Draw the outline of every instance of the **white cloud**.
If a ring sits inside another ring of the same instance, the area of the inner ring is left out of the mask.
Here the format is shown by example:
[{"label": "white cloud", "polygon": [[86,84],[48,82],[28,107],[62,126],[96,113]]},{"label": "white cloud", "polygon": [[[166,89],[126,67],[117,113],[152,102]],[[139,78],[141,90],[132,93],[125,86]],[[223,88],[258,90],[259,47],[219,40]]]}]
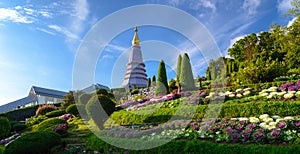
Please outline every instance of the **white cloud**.
[{"label": "white cloud", "polygon": [[44,11],[39,11],[39,15],[40,14],[44,17],[48,18],[52,18],[52,16],[50,12]]},{"label": "white cloud", "polygon": [[77,40],[78,38],[78,36],[69,31],[65,28],[61,27],[57,25],[49,25],[48,27],[51,29],[55,30],[55,31],[63,34],[68,38]]},{"label": "white cloud", "polygon": [[33,23],[33,21],[32,21],[28,18],[27,17],[22,15],[18,12],[15,10],[3,8],[0,8],[0,20],[4,20],[7,21],[5,20],[11,21],[17,23],[27,23],[25,24]]},{"label": "white cloud", "polygon": [[34,15],[33,14],[35,11],[32,9],[28,8],[24,8],[26,14],[30,15]]},{"label": "white cloud", "polygon": [[292,8],[291,3],[292,0],[279,0],[277,1],[278,5],[277,6],[278,12],[283,13],[287,13],[288,11],[288,10]]},{"label": "white cloud", "polygon": [[105,50],[108,51],[117,52],[115,51],[119,52],[123,52],[128,50],[129,48],[117,45],[110,44],[108,45],[107,45]]},{"label": "white cloud", "polygon": [[75,2],[74,9],[74,13],[71,15],[75,17],[72,21],[70,25],[71,25],[71,30],[74,34],[78,35],[83,31],[85,24],[84,24],[89,14],[89,6],[87,0],[78,0]]},{"label": "white cloud", "polygon": [[212,10],[212,12],[216,12],[217,9],[215,3],[211,2],[213,1],[207,0],[202,0],[194,1],[195,0],[191,1],[189,5],[191,9],[198,10],[201,8],[207,8]]},{"label": "white cloud", "polygon": [[293,26],[291,25],[296,21],[297,17],[294,17],[290,22],[289,20],[287,27]]},{"label": "white cloud", "polygon": [[43,32],[47,33],[51,35],[55,35],[57,33],[52,32],[42,28],[37,27],[36,29]]},{"label": "white cloud", "polygon": [[261,0],[245,0],[242,7],[245,11],[247,11],[249,15],[253,15],[256,14],[257,10],[257,7],[261,4]]},{"label": "white cloud", "polygon": [[234,44],[238,41],[244,38],[245,36],[244,34],[243,36],[239,36],[234,38],[230,40],[230,47],[229,45],[228,49],[232,47],[233,47]]}]

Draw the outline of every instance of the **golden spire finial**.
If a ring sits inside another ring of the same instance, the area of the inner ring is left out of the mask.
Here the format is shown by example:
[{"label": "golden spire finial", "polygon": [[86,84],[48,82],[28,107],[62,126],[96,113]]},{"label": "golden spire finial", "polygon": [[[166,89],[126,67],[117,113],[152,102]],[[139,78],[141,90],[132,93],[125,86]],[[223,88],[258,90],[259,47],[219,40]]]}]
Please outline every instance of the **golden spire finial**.
[{"label": "golden spire finial", "polygon": [[137,32],[138,32],[138,30],[137,26],[135,26],[134,31],[135,31],[134,36],[132,41],[132,45],[139,45],[140,44],[140,40],[139,40]]}]

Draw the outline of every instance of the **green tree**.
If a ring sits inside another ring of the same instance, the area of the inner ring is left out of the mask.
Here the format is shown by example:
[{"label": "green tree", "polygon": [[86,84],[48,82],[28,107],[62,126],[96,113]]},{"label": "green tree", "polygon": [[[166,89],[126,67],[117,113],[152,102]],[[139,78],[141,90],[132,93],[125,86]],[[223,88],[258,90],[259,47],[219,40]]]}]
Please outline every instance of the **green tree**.
[{"label": "green tree", "polygon": [[152,80],[152,86],[156,86],[156,77],[157,76],[153,75]]},{"label": "green tree", "polygon": [[181,67],[180,76],[179,80],[181,85],[182,90],[194,90],[196,89],[195,84],[195,83],[192,70],[190,62],[190,60],[187,53],[185,53],[182,58]]},{"label": "green tree", "polygon": [[156,83],[156,87],[155,94],[158,95],[162,95],[167,94],[169,93],[169,89],[167,80],[167,76],[166,71],[165,64],[163,60],[161,60],[161,61],[158,68],[158,78]]},{"label": "green tree", "polygon": [[11,128],[11,126],[8,119],[5,117],[0,117],[0,140],[4,138],[8,135],[9,135]]},{"label": "green tree", "polygon": [[176,80],[172,79],[169,81],[169,91],[172,92],[177,89],[178,89],[178,85],[177,87],[176,83],[177,85]]},{"label": "green tree", "polygon": [[177,62],[176,76],[177,83],[178,81],[180,84],[180,73],[181,75],[180,71],[181,73],[181,68],[182,56],[179,54]]},{"label": "green tree", "polygon": [[147,87],[150,88],[151,86],[151,80],[152,79],[148,78],[148,83]]}]

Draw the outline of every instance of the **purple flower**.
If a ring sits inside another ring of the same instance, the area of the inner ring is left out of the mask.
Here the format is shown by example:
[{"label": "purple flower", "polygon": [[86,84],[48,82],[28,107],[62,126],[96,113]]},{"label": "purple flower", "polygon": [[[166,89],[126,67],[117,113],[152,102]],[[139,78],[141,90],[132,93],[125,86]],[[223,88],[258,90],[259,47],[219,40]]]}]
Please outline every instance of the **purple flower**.
[{"label": "purple flower", "polygon": [[286,126],[286,124],[284,123],[278,123],[278,127],[281,128],[285,128]]},{"label": "purple flower", "polygon": [[247,129],[246,128],[245,133],[251,133],[252,131],[252,129]]},{"label": "purple flower", "polygon": [[199,129],[200,128],[196,125],[194,125],[193,128],[194,130],[198,131]]},{"label": "purple flower", "polygon": [[231,129],[227,132],[230,134],[234,134],[235,132],[235,130]]},{"label": "purple flower", "polygon": [[256,133],[254,136],[257,138],[262,138],[264,135],[261,133]]},{"label": "purple flower", "polygon": [[233,140],[237,140],[239,138],[239,134],[234,134],[232,138]]},{"label": "purple flower", "polygon": [[294,126],[299,127],[300,125],[300,121],[295,121],[294,124]]},{"label": "purple flower", "polygon": [[239,126],[238,125],[237,130],[241,132],[243,130],[243,126]]},{"label": "purple flower", "polygon": [[224,124],[221,124],[220,127],[223,128],[227,125]]},{"label": "purple flower", "polygon": [[231,123],[231,126],[235,126],[236,124],[235,120],[234,122],[233,120]]},{"label": "purple flower", "polygon": [[271,137],[275,137],[279,136],[280,132],[276,130],[275,130],[271,132],[270,135]]},{"label": "purple flower", "polygon": [[241,136],[244,138],[249,138],[250,136],[251,135],[247,133],[243,133]]},{"label": "purple flower", "polygon": [[250,126],[248,127],[252,129],[256,127],[256,124],[252,123],[247,126]]},{"label": "purple flower", "polygon": [[248,122],[246,120],[242,120],[241,122],[240,120],[240,124],[244,125]]},{"label": "purple flower", "polygon": [[288,89],[288,91],[295,91],[296,90],[296,86],[290,86]]},{"label": "purple flower", "polygon": [[222,121],[224,122],[226,122],[230,119],[228,118],[223,118]]}]

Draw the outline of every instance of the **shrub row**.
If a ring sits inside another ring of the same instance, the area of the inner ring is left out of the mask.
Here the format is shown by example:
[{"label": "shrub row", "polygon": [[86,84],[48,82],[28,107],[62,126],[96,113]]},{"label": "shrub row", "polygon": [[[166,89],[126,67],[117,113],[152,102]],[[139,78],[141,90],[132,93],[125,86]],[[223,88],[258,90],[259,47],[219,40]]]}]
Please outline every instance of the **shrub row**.
[{"label": "shrub row", "polygon": [[[123,110],[115,112],[110,116],[111,119],[119,124],[124,125],[138,124],[147,123],[157,123],[164,122],[168,121],[171,117],[178,119],[183,118],[189,118],[193,117],[195,119],[199,119],[204,118],[205,114],[208,115],[215,115],[221,118],[225,117],[229,118],[236,117],[245,117],[258,116],[264,114],[284,116],[291,116],[300,115],[300,102],[286,102],[281,101],[277,102],[257,102],[253,103],[253,102],[241,104],[220,104],[210,105],[208,111],[208,105],[199,105],[195,111],[195,107],[189,106],[184,106],[179,110],[177,111],[177,108],[163,108],[156,111],[150,114],[136,114],[136,113]],[[174,116],[175,111],[176,115]],[[194,110],[195,112],[191,112]]]},{"label": "shrub row", "polygon": [[56,110],[46,113],[46,115],[45,116],[49,118],[56,117],[66,114],[66,110],[62,109],[58,110]]},{"label": "shrub row", "polygon": [[4,154],[22,154],[26,153],[30,154],[49,153],[51,148],[60,144],[61,142],[60,136],[57,133],[48,131],[42,132],[35,132],[28,134],[26,134],[17,139],[11,143],[7,146],[4,152]]},{"label": "shrub row", "polygon": [[[281,153],[279,154],[300,153],[300,146],[293,145],[291,146],[282,146],[260,145],[251,145],[229,144],[224,144],[195,140],[190,141],[186,140],[174,140],[167,143],[163,145],[152,149],[142,150],[128,150],[116,147],[105,142],[100,139],[94,135],[87,140],[86,146],[90,148],[98,151],[101,153],[114,153],[118,152],[121,153],[140,154],[157,153],[161,154],[168,153],[190,153],[195,154],[199,153],[208,154],[229,154],[227,153],[236,154],[244,153],[267,154],[265,153],[272,154],[276,154]],[[149,143],[144,140],[132,139],[114,139],[110,139],[117,145],[122,144],[126,146],[133,145],[138,145],[142,148],[143,147],[147,148]]]},{"label": "shrub row", "polygon": [[[0,114],[0,116],[4,116],[8,118],[11,121],[23,121],[27,118],[29,118],[33,116],[35,116],[36,112],[37,108],[38,110],[39,105],[35,105],[37,106],[32,106],[19,109],[15,110],[9,111],[5,113]],[[58,104],[53,104],[57,107],[61,106],[60,105],[60,103],[56,103]]]},{"label": "shrub row", "polygon": [[0,140],[4,138],[8,135],[10,134],[11,126],[8,119],[4,117],[0,117]]}]

